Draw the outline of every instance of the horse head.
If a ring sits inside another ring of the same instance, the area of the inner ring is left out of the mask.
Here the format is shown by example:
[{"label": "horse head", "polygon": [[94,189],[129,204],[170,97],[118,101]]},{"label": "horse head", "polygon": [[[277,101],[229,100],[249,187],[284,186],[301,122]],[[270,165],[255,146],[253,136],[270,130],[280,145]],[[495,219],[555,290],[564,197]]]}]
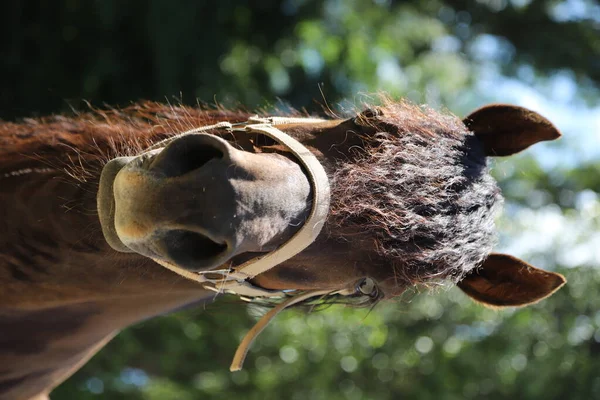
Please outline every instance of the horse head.
[{"label": "horse head", "polygon": [[[260,129],[222,130],[217,126],[187,133],[153,146],[140,154],[114,159],[104,167],[98,198],[98,207],[105,237],[115,250],[143,255],[187,276],[218,269],[267,295],[271,291],[281,298],[312,291],[323,299],[331,297],[354,304],[369,305],[386,298],[396,297],[412,286],[449,280],[478,302],[494,307],[527,305],[545,298],[566,282],[560,274],[543,271],[513,257],[492,252],[495,240],[494,218],[503,198],[488,170],[487,157],[512,155],[539,141],[555,139],[561,135],[549,121],[536,113],[516,106],[492,105],[475,111],[463,120],[405,103],[391,103],[366,110],[351,119],[331,121],[282,121],[278,131],[285,131],[321,162],[331,193],[329,213],[316,222],[309,218],[317,189],[303,164],[281,144],[264,137]],[[324,222],[323,232],[307,248],[255,273],[243,275],[243,267],[284,246],[303,226]]]},{"label": "horse head", "polygon": [[[561,134],[540,114],[518,107],[502,105],[483,107],[462,120],[424,107],[386,100],[381,106],[368,108],[346,119],[262,118],[221,109],[211,111],[146,103],[119,110],[94,111],[70,117],[58,116],[0,125],[0,203],[6,212],[0,223],[0,333],[0,363],[10,367],[0,372],[0,398],[30,398],[47,393],[72,373],[120,329],[146,318],[215,297],[212,291],[233,293],[274,306],[245,339],[241,353],[275,313],[290,305],[299,303],[340,302],[364,307],[399,296],[411,286],[453,282],[474,300],[493,307],[519,306],[535,302],[555,292],[565,281],[561,275],[537,269],[511,256],[494,253],[495,237],[494,219],[503,202],[500,190],[488,171],[487,158],[514,154],[539,141],[556,139]],[[238,355],[233,369],[239,368],[244,354]]]}]

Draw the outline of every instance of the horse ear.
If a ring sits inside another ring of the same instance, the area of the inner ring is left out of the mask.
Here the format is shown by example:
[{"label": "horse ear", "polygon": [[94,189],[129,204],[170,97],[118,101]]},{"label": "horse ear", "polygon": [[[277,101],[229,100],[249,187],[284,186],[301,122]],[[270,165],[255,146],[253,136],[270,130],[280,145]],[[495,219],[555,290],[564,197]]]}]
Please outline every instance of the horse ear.
[{"label": "horse ear", "polygon": [[483,144],[486,156],[507,156],[517,153],[538,142],[543,141],[554,140],[562,136],[557,128],[548,120],[539,114],[523,107],[509,105],[497,104],[485,106],[475,111],[466,117],[463,122]]},{"label": "horse ear", "polygon": [[551,295],[566,283],[566,279],[558,273],[548,272],[534,267],[514,257],[503,254],[491,254],[484,262],[481,268],[471,273],[458,283],[459,288],[473,299],[486,305],[493,307],[521,306],[537,302]]}]

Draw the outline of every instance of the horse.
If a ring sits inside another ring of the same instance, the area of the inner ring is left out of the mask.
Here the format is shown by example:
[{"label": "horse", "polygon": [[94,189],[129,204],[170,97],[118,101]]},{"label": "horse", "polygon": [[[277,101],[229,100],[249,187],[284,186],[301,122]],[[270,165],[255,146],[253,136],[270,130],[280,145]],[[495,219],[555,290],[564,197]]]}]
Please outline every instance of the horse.
[{"label": "horse", "polygon": [[249,336],[249,342],[277,311],[293,304],[336,302],[365,307],[398,296],[410,287],[454,283],[475,301],[493,307],[520,306],[537,302],[558,290],[566,281],[560,274],[540,270],[512,256],[492,252],[495,243],[494,218],[502,204],[502,195],[487,166],[487,158],[513,155],[538,142],[557,139],[561,133],[539,113],[517,106],[498,104],[481,107],[462,120],[453,115],[403,101],[383,100],[379,106],[368,106],[346,118],[261,117],[245,111],[143,102],[120,109],[106,108],[0,124],[0,399],[47,399],[52,389],[69,377],[120,330],[138,321],[213,299],[216,293],[235,293],[248,300],[259,299],[273,307],[273,313]]}]

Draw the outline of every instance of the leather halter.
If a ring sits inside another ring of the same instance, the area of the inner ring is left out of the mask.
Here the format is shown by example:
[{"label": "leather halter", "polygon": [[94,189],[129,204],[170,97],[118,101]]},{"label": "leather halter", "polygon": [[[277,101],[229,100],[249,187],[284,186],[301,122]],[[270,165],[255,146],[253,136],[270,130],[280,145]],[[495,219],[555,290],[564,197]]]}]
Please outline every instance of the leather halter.
[{"label": "leather halter", "polygon": [[[172,141],[181,137],[218,129],[224,129],[231,132],[238,131],[259,133],[268,136],[287,148],[303,166],[309,179],[313,194],[311,211],[306,221],[293,237],[274,251],[250,260],[232,269],[192,272],[167,261],[153,258],[155,262],[184,277],[201,283],[204,288],[220,293],[234,294],[247,301],[257,298],[272,297],[286,297],[290,290],[279,291],[265,289],[254,285],[249,281],[256,276],[269,270],[299,253],[315,241],[323,226],[329,210],[330,198],[330,190],[328,178],[324,169],[316,157],[303,145],[277,128],[276,125],[291,124],[318,124],[326,121],[320,119],[308,118],[293,118],[273,117],[267,118],[251,117],[247,122],[236,124],[224,122],[187,131],[152,145],[148,150],[163,147]],[[313,290],[300,292],[286,299],[263,316],[246,335],[238,347],[230,367],[231,372],[240,370],[248,350],[253,341],[275,316],[289,306],[316,296],[323,296],[337,291],[325,290]]]},{"label": "leather halter", "polygon": [[249,280],[298,254],[313,242],[320,232],[325,222],[329,210],[330,198],[330,189],[327,175],[324,169],[316,157],[302,144],[275,127],[276,125],[291,124],[314,124],[326,122],[322,119],[308,118],[295,118],[273,117],[267,118],[251,117],[247,122],[235,124],[223,122],[190,130],[156,143],[146,150],[151,150],[162,147],[175,140],[182,137],[217,129],[224,129],[231,132],[239,131],[260,133],[268,136],[287,148],[303,166],[308,176],[313,195],[311,212],[303,225],[292,238],[274,251],[250,260],[232,269],[213,270],[196,272],[192,272],[165,260],[152,258],[155,262],[184,277],[201,283],[204,288],[220,293],[225,293],[237,295],[246,300],[250,300],[256,297],[281,297],[285,295],[286,291],[269,290],[253,285]]}]

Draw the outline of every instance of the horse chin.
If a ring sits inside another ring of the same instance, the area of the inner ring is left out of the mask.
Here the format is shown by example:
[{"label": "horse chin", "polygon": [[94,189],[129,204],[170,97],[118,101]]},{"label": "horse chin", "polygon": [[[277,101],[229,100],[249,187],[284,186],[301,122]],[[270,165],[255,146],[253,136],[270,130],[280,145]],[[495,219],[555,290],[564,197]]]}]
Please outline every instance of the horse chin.
[{"label": "horse chin", "polygon": [[100,179],[97,197],[97,209],[102,230],[105,239],[110,246],[116,251],[130,253],[134,252],[121,241],[116,231],[115,224],[115,200],[113,190],[113,186],[116,176],[126,164],[136,157],[119,157],[112,160],[105,165],[102,171]]}]

